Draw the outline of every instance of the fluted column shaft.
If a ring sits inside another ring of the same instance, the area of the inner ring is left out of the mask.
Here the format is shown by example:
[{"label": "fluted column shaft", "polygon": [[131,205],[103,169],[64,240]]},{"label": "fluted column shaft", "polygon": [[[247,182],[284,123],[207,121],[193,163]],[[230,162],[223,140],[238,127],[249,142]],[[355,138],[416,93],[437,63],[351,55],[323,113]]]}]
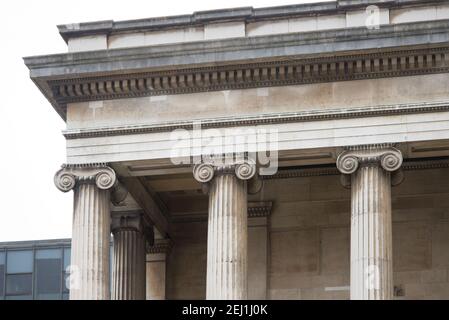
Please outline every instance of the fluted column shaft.
[{"label": "fluted column shaft", "polygon": [[197,180],[204,183],[209,183],[209,206],[207,252],[207,273],[206,296],[207,300],[242,300],[247,299],[247,239],[248,235],[247,226],[247,180],[255,175],[255,165],[248,163],[234,165],[218,166],[203,164],[195,167],[194,175]]},{"label": "fluted column shaft", "polygon": [[114,184],[116,180],[115,173],[111,168],[100,165],[94,166],[65,166],[55,175],[55,184],[62,191],[66,192],[72,189],[74,190],[74,204],[71,255],[70,286],[70,300],[106,300],[110,298],[109,274],[110,230],[110,194],[109,190]]},{"label": "fluted column shaft", "polygon": [[[109,199],[109,191],[100,189],[94,184],[81,184],[76,190],[75,188],[74,203],[74,210],[72,231],[71,260],[71,265],[78,270],[79,284],[79,289],[76,284],[70,288],[70,300],[106,300],[110,298],[109,275],[110,222]],[[75,273],[75,280],[77,276]]]},{"label": "fluted column shaft", "polygon": [[239,180],[235,175],[229,174],[225,174],[217,177],[212,181],[209,196],[208,241],[207,245],[208,249],[207,266],[207,282],[206,295],[207,299],[234,300],[238,300],[247,299],[247,191],[246,181]]},{"label": "fluted column shaft", "polygon": [[119,229],[114,232],[114,249],[113,272],[112,295],[113,300],[145,300],[145,240],[142,232],[134,229],[124,229]]},{"label": "fluted column shaft", "polygon": [[382,146],[368,146],[355,148],[341,154],[336,164],[343,174],[350,174],[351,198],[351,220],[350,297],[354,300],[387,300],[393,298],[393,276],[392,243],[391,192],[391,174],[399,169],[402,163],[402,155],[396,148]]},{"label": "fluted column shaft", "polygon": [[351,257],[350,290],[351,299],[376,300],[392,299],[393,291],[392,267],[391,204],[391,189],[390,174],[377,165],[361,167],[352,177],[351,200]]}]

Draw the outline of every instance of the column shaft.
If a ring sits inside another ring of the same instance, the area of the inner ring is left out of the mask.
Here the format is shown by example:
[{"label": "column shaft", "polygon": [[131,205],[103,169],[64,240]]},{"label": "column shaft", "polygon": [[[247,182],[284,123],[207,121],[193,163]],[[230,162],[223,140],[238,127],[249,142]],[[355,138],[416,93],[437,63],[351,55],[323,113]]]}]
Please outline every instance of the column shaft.
[{"label": "column shaft", "polygon": [[145,300],[145,239],[142,232],[132,229],[120,229],[114,232],[114,251],[113,270],[112,299],[117,300]]},{"label": "column shaft", "polygon": [[110,208],[109,191],[100,189],[93,183],[82,183],[75,188],[74,197],[74,208],[73,223],[71,264],[73,272],[71,276],[70,300],[106,300],[110,298],[109,276],[110,230]]},{"label": "column shaft", "polygon": [[239,179],[233,174],[222,174],[212,179],[209,193],[208,244],[207,271],[207,284],[206,297],[210,300],[228,300],[232,299],[237,300],[247,299],[247,182]]},{"label": "column shaft", "polygon": [[351,187],[352,191],[351,238],[351,255],[350,288],[351,299],[373,300],[392,299],[393,293],[391,217],[391,181],[390,174],[377,164],[363,166],[352,175]]}]

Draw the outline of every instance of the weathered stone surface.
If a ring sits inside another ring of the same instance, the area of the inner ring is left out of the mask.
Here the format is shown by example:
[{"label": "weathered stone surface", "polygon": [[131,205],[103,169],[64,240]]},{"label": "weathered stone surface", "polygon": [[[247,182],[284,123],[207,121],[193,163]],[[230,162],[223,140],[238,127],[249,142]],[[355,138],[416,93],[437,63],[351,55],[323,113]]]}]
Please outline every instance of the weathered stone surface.
[{"label": "weathered stone surface", "polygon": [[149,248],[146,258],[146,300],[166,300],[167,276],[167,261],[173,244],[170,239],[157,239],[152,247]]},{"label": "weathered stone surface", "polygon": [[71,275],[73,283],[70,289],[70,300],[106,300],[110,299],[109,268],[110,242],[110,190],[116,182],[115,172],[110,168],[104,165],[93,165],[91,166],[65,166],[55,174],[55,185],[64,192],[74,189],[74,203],[71,260]]},{"label": "weathered stone surface", "polygon": [[400,169],[403,159],[400,151],[392,147],[379,145],[380,146],[363,146],[351,148],[338,156],[337,163],[338,169],[345,175],[350,175],[351,197],[351,278],[350,282],[351,290],[351,299],[376,300],[393,299],[393,257],[391,205],[391,185],[392,181],[391,174]]},{"label": "weathered stone surface", "polygon": [[236,300],[247,299],[248,295],[247,289],[248,251],[247,202],[247,181],[255,175],[255,163],[246,161],[233,164],[226,164],[204,163],[196,165],[194,169],[194,178],[201,183],[210,183],[208,188],[209,194],[208,242],[207,269],[207,283],[206,298],[210,300]]},{"label": "weathered stone surface", "polygon": [[282,274],[286,275],[301,274],[315,274],[319,272],[319,234],[317,229],[307,229],[303,230],[297,230],[273,232],[271,234],[271,268],[270,272],[273,274]]},{"label": "weathered stone surface", "polygon": [[113,215],[111,230],[114,238],[114,243],[112,288],[112,300],[145,300],[145,238],[144,229],[141,212],[136,213],[119,213]]},{"label": "weathered stone surface", "polygon": [[428,224],[424,221],[408,221],[410,222],[396,223],[393,224],[393,243],[395,250],[393,251],[394,255],[394,268],[398,271],[421,271],[432,267],[432,260],[431,262],[432,253],[431,236]]},{"label": "weathered stone surface", "polygon": [[[141,208],[160,239],[173,239],[172,253],[153,252],[147,256],[145,281],[142,232],[134,224],[112,225],[115,241],[113,292],[114,299],[143,299],[146,282],[148,299],[265,299],[383,299],[438,298],[448,298],[449,283],[448,190],[449,158],[449,7],[445,0],[341,0],[332,2],[254,9],[250,7],[197,12],[191,15],[117,22],[106,21],[60,26],[61,34],[68,44],[69,53],[25,58],[32,79],[68,125],[65,131],[68,165],[54,177],[60,191],[75,190],[72,263],[79,267],[79,287],[72,287],[72,299],[108,299],[109,202],[119,207],[125,194],[109,192],[116,185],[117,175],[135,199],[133,206]],[[247,195],[255,166],[201,164],[195,167],[195,181],[191,174],[191,163],[176,165],[174,151],[208,153],[195,147],[209,143],[197,131],[199,121],[202,129],[254,138],[256,132],[272,131],[275,144],[226,141],[225,153],[278,150],[278,173],[259,180],[265,182],[259,193]],[[247,216],[247,201],[274,203],[269,218],[256,211]],[[366,284],[366,267],[373,267],[378,289]],[[365,26],[369,15],[378,11],[380,28]],[[182,147],[172,135],[173,131],[185,133]],[[346,174],[346,189],[341,187],[337,169]],[[391,191],[390,183],[398,183],[404,176],[406,181]],[[110,162],[114,170],[102,164],[91,166],[91,162]],[[398,172],[404,156],[404,175]],[[396,144],[401,152],[385,145]],[[121,214],[129,210],[122,205]]]}]

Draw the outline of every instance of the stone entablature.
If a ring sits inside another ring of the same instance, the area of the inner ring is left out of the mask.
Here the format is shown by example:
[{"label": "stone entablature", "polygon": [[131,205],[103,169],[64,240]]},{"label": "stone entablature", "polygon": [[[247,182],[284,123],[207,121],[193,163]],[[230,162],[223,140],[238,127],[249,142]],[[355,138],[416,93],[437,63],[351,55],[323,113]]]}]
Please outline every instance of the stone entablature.
[{"label": "stone entablature", "polygon": [[430,21],[449,18],[449,5],[444,1],[422,1],[418,0],[398,1],[393,0],[383,1],[360,1],[337,1],[325,3],[291,5],[278,7],[264,8],[257,8],[247,7],[197,12],[187,15],[114,22],[113,20],[63,25],[59,26],[60,34],[68,44],[69,51],[72,52],[144,46],[172,43],[189,42],[241,37],[248,37],[296,32],[305,32],[358,27],[365,27],[367,18],[366,6],[375,5],[378,9],[378,21],[380,25],[396,24],[419,21]]},{"label": "stone entablature", "polygon": [[[261,176],[261,178],[265,180],[282,179],[302,178],[307,177],[331,176],[340,174],[340,171],[333,164],[328,166],[318,167],[308,167],[293,169],[287,169],[278,171],[275,175]],[[449,163],[448,159],[442,159],[438,160],[434,160],[416,161],[410,160],[402,163],[401,170],[406,171],[427,170],[436,169],[449,168]]]}]

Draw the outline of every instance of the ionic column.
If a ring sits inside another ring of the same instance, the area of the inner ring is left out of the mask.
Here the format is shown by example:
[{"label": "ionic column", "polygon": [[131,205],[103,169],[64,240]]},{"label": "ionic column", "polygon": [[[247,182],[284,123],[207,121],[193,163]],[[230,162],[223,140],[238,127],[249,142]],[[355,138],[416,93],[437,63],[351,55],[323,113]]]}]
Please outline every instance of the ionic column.
[{"label": "ionic column", "polygon": [[70,300],[108,300],[110,296],[109,275],[110,229],[110,190],[116,182],[116,176],[114,171],[105,165],[80,166],[72,165],[65,165],[55,175],[55,184],[59,190],[65,192],[74,189],[74,203],[71,254],[71,266],[70,275],[71,279]]},{"label": "ionic column", "polygon": [[351,148],[341,154],[337,160],[337,168],[347,177],[351,187],[351,236],[350,281],[350,298],[356,300],[380,300],[393,299],[392,241],[391,192],[392,174],[398,172],[392,179],[397,180],[403,159],[400,151],[393,147],[385,145],[377,145],[375,146],[363,146]]},{"label": "ionic column", "polygon": [[111,228],[114,239],[114,251],[112,269],[113,269],[112,288],[112,300],[145,300],[145,235],[143,223],[142,213],[138,212],[121,212],[113,214]]},{"label": "ionic column", "polygon": [[256,169],[253,163],[246,161],[238,163],[230,164],[205,163],[194,166],[194,176],[197,181],[208,184],[209,202],[207,256],[207,275],[206,296],[207,300],[242,300],[247,299],[247,211],[247,180],[251,179],[255,174]]}]

